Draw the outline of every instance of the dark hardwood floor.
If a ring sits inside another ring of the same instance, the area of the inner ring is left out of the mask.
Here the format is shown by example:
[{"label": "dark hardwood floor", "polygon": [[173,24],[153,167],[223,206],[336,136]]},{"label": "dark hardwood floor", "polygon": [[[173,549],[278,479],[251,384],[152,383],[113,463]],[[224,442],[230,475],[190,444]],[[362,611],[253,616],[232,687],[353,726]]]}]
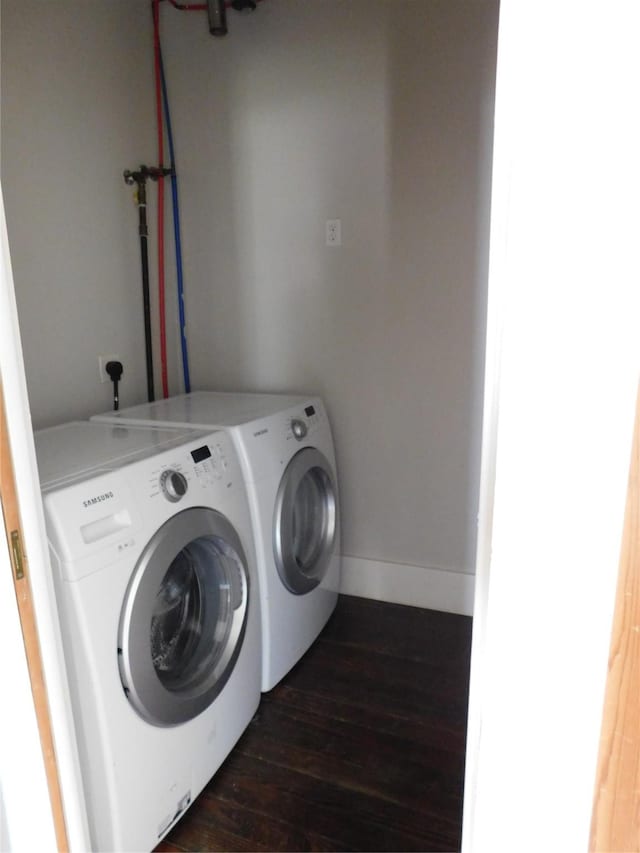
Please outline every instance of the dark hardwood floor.
[{"label": "dark hardwood floor", "polygon": [[465,738],[471,629],[470,618],[342,596],[330,622],[309,652],[279,685],[263,697],[256,716],[230,756],[194,804],[157,849],[164,851],[456,851],[460,846]]}]

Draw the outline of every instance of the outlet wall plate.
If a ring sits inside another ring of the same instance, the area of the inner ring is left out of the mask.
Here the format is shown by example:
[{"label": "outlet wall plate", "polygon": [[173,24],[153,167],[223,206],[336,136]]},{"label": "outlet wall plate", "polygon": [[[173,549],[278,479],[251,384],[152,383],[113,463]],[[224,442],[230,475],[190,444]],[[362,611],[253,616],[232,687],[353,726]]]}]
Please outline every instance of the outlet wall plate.
[{"label": "outlet wall plate", "polygon": [[330,220],[326,220],[325,225],[326,246],[341,246],[342,242],[341,235],[341,219],[332,219]]}]

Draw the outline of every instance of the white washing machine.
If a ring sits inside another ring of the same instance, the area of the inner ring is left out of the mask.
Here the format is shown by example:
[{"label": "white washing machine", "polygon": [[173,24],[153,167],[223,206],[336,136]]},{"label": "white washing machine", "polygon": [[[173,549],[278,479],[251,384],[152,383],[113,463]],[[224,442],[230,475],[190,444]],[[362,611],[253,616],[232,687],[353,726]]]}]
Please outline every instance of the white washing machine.
[{"label": "white washing machine", "polygon": [[97,416],[91,420],[225,429],[232,438],[239,456],[248,490],[257,554],[262,624],[262,690],[266,692],[276,685],[309,648],[328,620],[336,605],[340,582],[340,533],[337,476],[331,428],[321,399],[269,394],[248,394],[200,391]]},{"label": "white washing machine", "polygon": [[75,422],[35,433],[35,439],[59,613],[69,676],[93,850],[151,850],[175,823],[219,767],[251,719],[259,703],[261,678],[260,612],[250,514],[241,469],[233,444],[224,432],[140,428]]}]

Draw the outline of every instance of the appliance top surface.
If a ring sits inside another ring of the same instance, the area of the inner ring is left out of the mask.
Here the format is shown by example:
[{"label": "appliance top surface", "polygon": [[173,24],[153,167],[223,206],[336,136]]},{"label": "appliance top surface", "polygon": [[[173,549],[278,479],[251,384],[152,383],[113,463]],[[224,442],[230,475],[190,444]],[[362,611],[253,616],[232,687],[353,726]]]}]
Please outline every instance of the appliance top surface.
[{"label": "appliance top surface", "polygon": [[36,431],[34,437],[41,487],[45,488],[59,481],[77,477],[101,468],[115,468],[143,459],[207,434],[184,427],[176,429],[89,422],[71,422],[62,425]]},{"label": "appliance top surface", "polygon": [[182,426],[186,424],[201,428],[237,426],[286,411],[291,408],[305,404],[312,398],[301,396],[270,394],[236,393],[200,391],[127,408],[113,413],[113,417],[126,422]]}]

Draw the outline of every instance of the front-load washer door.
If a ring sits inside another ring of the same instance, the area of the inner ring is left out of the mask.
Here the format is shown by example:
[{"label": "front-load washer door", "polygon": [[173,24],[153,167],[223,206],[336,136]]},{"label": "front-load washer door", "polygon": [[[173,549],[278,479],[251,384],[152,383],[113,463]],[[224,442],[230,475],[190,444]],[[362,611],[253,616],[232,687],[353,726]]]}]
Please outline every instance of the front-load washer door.
[{"label": "front-load washer door", "polygon": [[323,454],[314,448],[306,448],[299,451],[292,459],[286,469],[279,486],[274,512],[273,542],[275,563],[281,580],[289,591],[298,595],[308,593],[321,582],[329,567],[335,546],[338,517],[337,492],[330,464]]},{"label": "front-load washer door", "polygon": [[208,707],[224,687],[240,652],[248,616],[249,580],[245,556],[237,532],[226,518],[211,509],[199,507],[184,510],[169,519],[149,541],[134,569],[121,612],[118,648],[118,662],[124,691],[135,711],[148,722],[160,726],[178,725],[194,717]]}]

